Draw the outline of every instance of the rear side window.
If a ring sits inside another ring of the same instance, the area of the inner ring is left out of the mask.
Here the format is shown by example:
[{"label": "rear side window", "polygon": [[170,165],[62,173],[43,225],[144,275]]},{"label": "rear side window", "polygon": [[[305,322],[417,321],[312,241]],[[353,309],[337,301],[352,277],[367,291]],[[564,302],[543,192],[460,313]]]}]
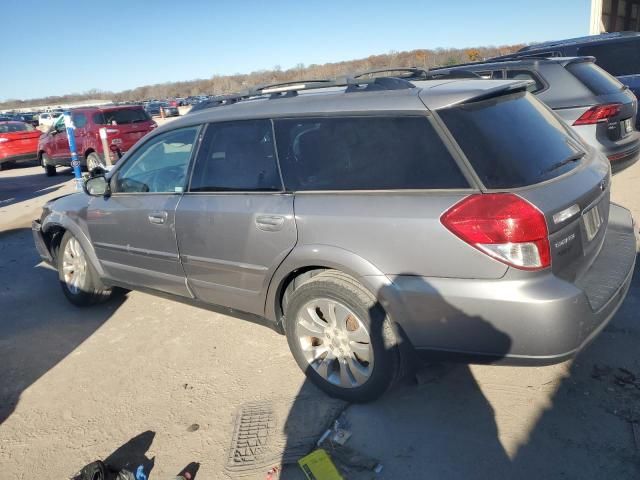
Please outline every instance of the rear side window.
[{"label": "rear side window", "polygon": [[606,44],[586,46],[579,48],[578,53],[582,56],[595,56],[597,64],[612,75],[616,76],[640,74],[640,38],[636,38],[622,42],[607,42]]},{"label": "rear side window", "polygon": [[86,126],[87,122],[87,118],[85,114],[83,113],[74,113],[72,117],[73,122],[75,127],[78,128],[83,128]]},{"label": "rear side window", "polygon": [[105,111],[95,114],[93,118],[95,124],[102,125],[117,125],[138,123],[150,121],[151,119],[146,111],[141,108],[136,109],[131,109],[113,110]]},{"label": "rear side window", "polygon": [[593,92],[597,95],[601,95],[620,92],[624,86],[620,82],[598,66],[591,62],[580,62],[567,65],[567,69]]},{"label": "rear side window", "polygon": [[394,189],[441,189],[464,188],[469,186],[454,160],[433,127],[425,117],[373,117],[307,118],[276,120],[275,127],[279,158],[285,185],[288,190],[371,190]]},{"label": "rear side window", "polygon": [[585,152],[559,119],[536,99],[528,93],[521,92],[513,94],[455,107],[439,110],[438,113],[462,149],[485,186],[489,188],[515,188],[534,184],[554,178],[573,169],[578,163],[578,158]]},{"label": "rear side window", "polygon": [[28,131],[32,131],[36,129],[32,125],[20,122],[11,122],[9,123],[0,124],[0,133],[10,133]]},{"label": "rear side window", "polygon": [[514,70],[507,70],[506,75],[506,79],[521,80],[529,80],[534,82],[527,86],[527,91],[534,93],[539,91],[543,89],[544,85],[537,75],[530,71],[526,70]]},{"label": "rear side window", "polygon": [[191,182],[190,191],[195,192],[238,191],[280,191],[282,187],[275,158],[271,122],[266,120],[216,123],[208,125],[195,164]]}]

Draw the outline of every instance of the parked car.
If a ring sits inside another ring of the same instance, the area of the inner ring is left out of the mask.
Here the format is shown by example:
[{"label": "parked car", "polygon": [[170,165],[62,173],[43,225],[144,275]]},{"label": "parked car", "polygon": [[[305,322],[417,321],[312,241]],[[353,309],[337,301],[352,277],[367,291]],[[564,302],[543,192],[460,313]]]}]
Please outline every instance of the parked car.
[{"label": "parked car", "polygon": [[61,113],[44,112],[39,115],[38,120],[38,125],[46,127],[50,127],[61,117]]},{"label": "parked car", "polygon": [[[110,106],[106,107],[92,107],[80,108],[71,110],[72,120],[75,126],[75,136],[77,151],[81,165],[91,170],[100,166],[104,167],[106,162],[99,132],[100,128],[105,127],[108,137],[108,142],[112,151],[112,160],[115,161],[145,135],[157,126],[141,106]],[[44,135],[40,139],[37,150],[38,158],[48,177],[56,174],[56,166],[71,166],[71,158],[67,134],[64,122],[64,117],[60,117],[53,127]]]},{"label": "parked car", "polygon": [[[636,97],[640,98],[640,32],[614,32],[602,34],[541,43],[524,47],[514,54],[499,58],[534,56],[558,56],[562,57],[575,56],[592,56],[596,58],[597,65],[615,77],[622,83],[630,88]],[[636,125],[640,130],[640,114],[636,119]]]},{"label": "parked car", "polygon": [[367,401],[381,395],[399,376],[407,351],[469,361],[539,364],[558,362],[571,357],[602,330],[623,302],[631,281],[636,257],[634,222],[628,210],[610,202],[610,167],[604,156],[591,147],[526,89],[529,82],[465,80],[415,81],[377,78],[364,81],[318,83],[262,87],[246,99],[184,116],[157,129],[128,152],[110,172],[87,179],[84,192],[50,201],[32,227],[39,255],[58,269],[63,293],[75,305],[88,305],[111,297],[116,286],[153,291],[192,302],[228,308],[234,315],[261,321],[286,334],[293,356],[306,375],[328,394],[352,401]]},{"label": "parked car", "polygon": [[637,99],[624,85],[596,65],[593,57],[553,57],[551,58],[535,58],[509,59],[498,61],[477,62],[430,70],[429,73],[446,73],[458,71],[469,71],[487,79],[512,79],[531,80],[529,90],[552,109],[581,135],[588,143],[601,152],[610,160],[613,172],[617,173],[634,164],[640,157],[640,134],[635,127],[635,120],[637,113]]},{"label": "parked car", "polygon": [[161,114],[160,110],[163,106],[162,102],[150,102],[146,104],[144,108],[147,113],[151,116],[160,116]]},{"label": "parked car", "polygon": [[0,121],[0,171],[8,164],[24,161],[31,161],[37,159],[37,152],[38,140],[41,134],[39,130],[35,129],[31,124],[15,121]]},{"label": "parked car", "polygon": [[179,110],[177,105],[172,106],[172,105],[164,103],[161,107],[164,113],[164,116],[167,117],[179,116],[180,115]]}]

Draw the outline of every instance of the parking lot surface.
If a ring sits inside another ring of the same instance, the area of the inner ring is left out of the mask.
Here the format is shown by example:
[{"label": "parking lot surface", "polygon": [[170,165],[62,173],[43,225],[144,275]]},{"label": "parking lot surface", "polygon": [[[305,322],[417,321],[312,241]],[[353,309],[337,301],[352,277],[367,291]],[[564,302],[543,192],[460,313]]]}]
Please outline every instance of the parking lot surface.
[{"label": "parking lot surface", "polygon": [[[197,478],[265,478],[267,468],[248,471],[245,477],[229,468],[229,453],[234,435],[234,415],[250,401],[273,406],[279,439],[267,461],[274,463],[311,428],[323,429],[327,415],[292,415],[295,409],[310,403],[314,410],[337,414],[343,407],[352,435],[348,445],[380,460],[384,467],[377,479],[421,478],[627,479],[640,478],[640,274],[636,273],[627,300],[605,331],[574,360],[558,365],[536,368],[491,366],[431,365],[419,369],[416,381],[408,381],[373,404],[338,405],[308,383],[293,361],[284,338],[264,326],[136,291],[94,308],[78,309],[67,302],[58,286],[56,272],[40,264],[31,236],[30,223],[46,200],[73,190],[71,171],[60,168],[58,176],[47,178],[39,166],[22,166],[0,172],[0,455],[0,479],[67,478],[87,463],[117,453],[151,470],[150,479],[168,478],[190,462],[200,462]],[[613,178],[613,200],[627,207],[640,220],[639,164]],[[303,478],[297,467],[288,467],[280,478]]]}]

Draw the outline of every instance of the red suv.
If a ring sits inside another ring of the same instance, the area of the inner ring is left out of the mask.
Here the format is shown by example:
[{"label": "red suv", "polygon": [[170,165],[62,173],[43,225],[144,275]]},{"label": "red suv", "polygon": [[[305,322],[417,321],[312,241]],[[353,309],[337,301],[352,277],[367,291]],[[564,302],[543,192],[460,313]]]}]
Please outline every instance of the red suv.
[{"label": "red suv", "polygon": [[[71,109],[72,119],[75,126],[75,137],[78,155],[82,165],[90,170],[106,164],[99,132],[101,128],[106,127],[107,140],[111,150],[111,157],[114,162],[148,132],[158,126],[141,106],[106,106]],[[42,135],[38,144],[38,158],[46,172],[47,176],[56,175],[56,166],[71,166],[71,157],[64,120],[62,115],[46,134]]]}]

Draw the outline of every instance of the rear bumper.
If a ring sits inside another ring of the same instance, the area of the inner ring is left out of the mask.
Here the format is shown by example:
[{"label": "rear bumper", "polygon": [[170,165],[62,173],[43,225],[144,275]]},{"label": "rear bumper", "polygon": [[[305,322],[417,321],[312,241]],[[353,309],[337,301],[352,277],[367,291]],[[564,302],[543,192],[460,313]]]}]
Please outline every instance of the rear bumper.
[{"label": "rear bumper", "polygon": [[630,212],[612,203],[607,233],[601,252],[589,270],[576,283],[569,283],[548,272],[533,276],[529,279],[469,280],[400,276],[392,279],[401,305],[389,309],[418,353],[442,358],[513,364],[546,364],[560,362],[572,356],[592,340],[607,325],[622,303],[630,286],[636,258],[636,244],[635,227]]},{"label": "rear bumper", "polygon": [[10,162],[31,161],[37,160],[37,154],[36,151],[24,154],[16,154],[12,155],[0,156],[0,163]]},{"label": "rear bumper", "polygon": [[638,144],[633,148],[624,150],[619,152],[613,153],[609,153],[607,156],[611,164],[612,171],[613,175],[622,171],[636,163],[640,157],[640,144]]}]

